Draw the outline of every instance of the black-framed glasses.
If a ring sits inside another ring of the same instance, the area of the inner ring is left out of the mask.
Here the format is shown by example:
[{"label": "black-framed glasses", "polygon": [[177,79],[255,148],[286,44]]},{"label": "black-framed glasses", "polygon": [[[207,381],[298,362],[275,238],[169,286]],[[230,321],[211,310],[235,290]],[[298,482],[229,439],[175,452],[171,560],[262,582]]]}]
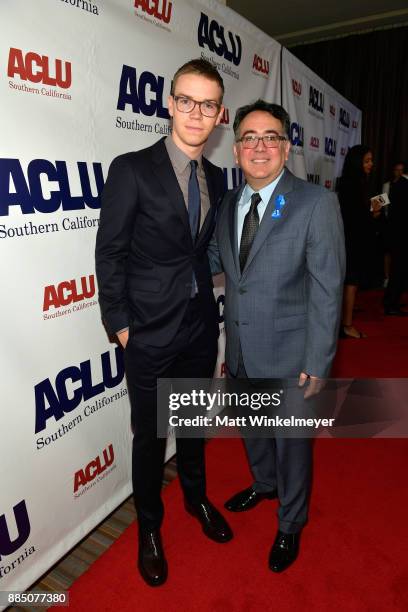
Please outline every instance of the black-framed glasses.
[{"label": "black-framed glasses", "polygon": [[285,141],[288,139],[284,136],[275,134],[266,134],[261,136],[253,135],[246,135],[236,141],[242,143],[243,148],[253,149],[257,147],[260,140],[261,140],[266,148],[278,148],[280,143]]},{"label": "black-framed glasses", "polygon": [[181,112],[186,113],[192,112],[198,104],[200,111],[202,115],[208,117],[213,118],[220,112],[221,105],[212,100],[197,101],[185,96],[181,96],[173,95],[173,99],[175,100],[177,110]]}]

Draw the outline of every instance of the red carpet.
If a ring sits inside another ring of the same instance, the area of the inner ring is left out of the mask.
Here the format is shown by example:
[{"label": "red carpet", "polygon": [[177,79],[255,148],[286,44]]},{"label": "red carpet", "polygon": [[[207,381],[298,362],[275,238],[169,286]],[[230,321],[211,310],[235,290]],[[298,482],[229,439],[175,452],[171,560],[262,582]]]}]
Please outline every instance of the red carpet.
[{"label": "red carpet", "polygon": [[[289,612],[300,610],[328,611],[334,608],[341,611],[408,611],[408,557],[406,549],[408,534],[406,519],[408,504],[406,473],[408,462],[408,440],[347,440],[321,439],[316,442],[314,481],[310,512],[310,523],[303,532],[299,560],[286,572],[277,576],[267,569],[268,553],[276,531],[276,502],[265,502],[250,512],[236,515],[227,513],[235,536],[234,540],[224,545],[213,543],[204,537],[197,522],[184,513],[178,480],[169,485],[164,492],[166,516],[163,528],[163,537],[169,565],[169,580],[164,586],[153,590],[144,584],[136,569],[137,530],[135,524],[70,588],[70,609],[77,611],[238,612],[257,612],[262,609]],[[379,316],[379,294],[365,294],[361,301],[363,309],[355,323],[370,335],[366,340],[342,340],[336,365],[336,376],[407,376],[408,321]],[[240,440],[215,440],[209,443],[207,453],[209,496],[220,508],[227,497],[251,482],[242,444]]]},{"label": "red carpet", "polygon": [[[388,378],[408,378],[408,318],[384,316],[381,304],[382,292],[364,292],[357,295],[357,303],[360,307],[356,313],[354,323],[357,329],[366,333],[368,337],[360,340],[348,339],[340,341],[333,371],[333,377]],[[403,301],[408,304],[408,294],[404,295]]]}]

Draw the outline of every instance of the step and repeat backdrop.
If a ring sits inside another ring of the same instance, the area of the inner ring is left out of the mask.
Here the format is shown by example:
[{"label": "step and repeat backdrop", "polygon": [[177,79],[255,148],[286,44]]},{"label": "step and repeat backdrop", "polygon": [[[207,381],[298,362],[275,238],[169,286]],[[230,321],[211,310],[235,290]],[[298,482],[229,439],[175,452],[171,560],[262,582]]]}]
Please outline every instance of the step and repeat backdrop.
[{"label": "step and repeat backdrop", "polygon": [[282,47],[282,104],[289,113],[291,119],[290,138],[292,146],[288,165],[296,175],[311,182],[325,186],[328,190],[335,190],[337,177],[341,175],[345,156],[349,147],[361,142],[361,111],[343,97],[320,78],[286,49]]},{"label": "step and repeat backdrop", "polygon": [[[131,433],[127,392],[121,348],[110,342],[101,323],[94,270],[94,249],[99,217],[100,196],[111,160],[123,152],[140,149],[171,133],[167,104],[172,74],[189,58],[204,57],[218,67],[226,87],[224,117],[208,143],[206,155],[223,169],[227,187],[235,187],[243,178],[234,164],[232,124],[236,108],[259,97],[285,105],[292,115],[290,167],[299,175],[332,188],[342,163],[343,149],[359,141],[361,114],[263,32],[216,1],[169,0],[3,0],[0,5],[0,251],[2,341],[1,356],[0,569],[0,590],[25,590],[131,493],[130,472]],[[219,279],[216,295],[220,309],[220,353],[216,375],[223,375],[223,287]],[[169,436],[168,455],[174,452],[174,440]]]}]

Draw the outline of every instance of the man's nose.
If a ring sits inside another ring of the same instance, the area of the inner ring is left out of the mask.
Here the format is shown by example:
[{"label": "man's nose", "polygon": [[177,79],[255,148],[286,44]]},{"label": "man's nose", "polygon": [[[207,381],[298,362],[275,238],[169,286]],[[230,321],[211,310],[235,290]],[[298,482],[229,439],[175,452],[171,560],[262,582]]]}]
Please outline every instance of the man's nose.
[{"label": "man's nose", "polygon": [[191,116],[194,118],[202,119],[202,114],[201,112],[199,103],[195,103],[195,105],[193,109],[191,110],[190,115]]},{"label": "man's nose", "polygon": [[262,137],[258,137],[258,139],[257,144],[255,148],[258,150],[259,149],[264,150],[266,148]]}]

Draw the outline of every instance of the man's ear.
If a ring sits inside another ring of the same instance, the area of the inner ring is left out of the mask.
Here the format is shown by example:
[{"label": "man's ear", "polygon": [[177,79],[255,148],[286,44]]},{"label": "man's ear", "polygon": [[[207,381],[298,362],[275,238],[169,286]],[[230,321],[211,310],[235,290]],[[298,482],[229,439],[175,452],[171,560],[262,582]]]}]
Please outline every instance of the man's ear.
[{"label": "man's ear", "polygon": [[235,162],[238,166],[239,164],[238,147],[239,146],[235,143],[234,142],[233,149],[234,156]]},{"label": "man's ear", "polygon": [[285,143],[285,161],[287,161],[289,157],[290,147],[291,149],[291,144],[289,140],[288,139]]},{"label": "man's ear", "polygon": [[168,105],[168,109],[170,117],[173,117],[174,113],[174,99],[172,95],[169,95],[167,101]]}]

